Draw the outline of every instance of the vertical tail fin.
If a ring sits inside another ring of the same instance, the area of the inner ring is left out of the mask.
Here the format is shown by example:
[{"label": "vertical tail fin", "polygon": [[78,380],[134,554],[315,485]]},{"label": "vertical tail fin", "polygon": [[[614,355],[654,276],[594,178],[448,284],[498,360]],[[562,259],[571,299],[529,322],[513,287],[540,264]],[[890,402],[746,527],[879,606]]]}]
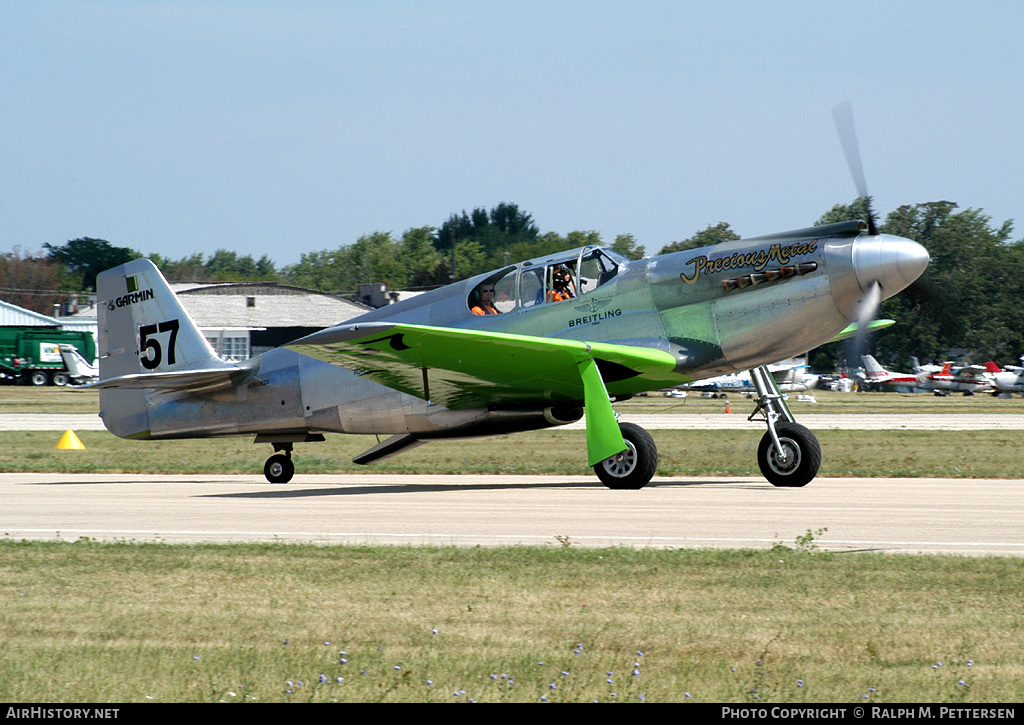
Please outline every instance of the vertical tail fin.
[{"label": "vertical tail fin", "polygon": [[862,359],[865,369],[868,374],[869,378],[878,378],[886,376],[886,371],[876,360],[872,355],[863,355]]},{"label": "vertical tail fin", "polygon": [[99,274],[97,280],[99,359],[99,381],[92,386],[100,388],[100,414],[108,430],[121,437],[146,438],[151,436],[147,398],[152,394],[171,391],[200,392],[231,384],[238,367],[219,358],[154,264],[146,259],[137,259]]},{"label": "vertical tail fin", "polygon": [[73,344],[62,343],[58,345],[60,353],[69,374],[73,380],[95,379],[98,374],[98,370],[97,366],[89,364]]},{"label": "vertical tail fin", "polygon": [[137,259],[102,273],[97,277],[100,373],[100,382],[127,375],[204,369],[233,366],[220,359],[177,298],[156,266],[147,259]]}]

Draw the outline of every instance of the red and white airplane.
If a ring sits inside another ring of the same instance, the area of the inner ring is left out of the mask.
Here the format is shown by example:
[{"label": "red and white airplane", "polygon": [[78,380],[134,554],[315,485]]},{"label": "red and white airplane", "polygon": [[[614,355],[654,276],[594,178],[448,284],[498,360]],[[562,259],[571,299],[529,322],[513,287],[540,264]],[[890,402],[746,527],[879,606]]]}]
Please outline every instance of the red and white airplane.
[{"label": "red and white airplane", "polygon": [[946,362],[940,372],[922,372],[917,375],[918,387],[927,390],[931,390],[939,394],[944,391],[962,392],[967,395],[979,392],[991,392],[995,387],[991,371],[987,366],[971,365],[953,369],[951,362]]},{"label": "red and white airplane", "polygon": [[919,379],[915,374],[893,372],[886,369],[871,355],[863,355],[862,360],[866,373],[865,383],[895,387],[898,386],[919,387]]},{"label": "red and white airplane", "polygon": [[893,387],[904,386],[933,391],[938,395],[952,391],[970,394],[977,392],[991,392],[995,389],[994,373],[1000,369],[991,361],[984,366],[973,365],[954,369],[952,362],[946,362],[939,370],[925,370],[915,366],[919,371],[914,374],[893,372],[886,369],[870,355],[866,355],[861,357],[866,371],[866,382]]}]

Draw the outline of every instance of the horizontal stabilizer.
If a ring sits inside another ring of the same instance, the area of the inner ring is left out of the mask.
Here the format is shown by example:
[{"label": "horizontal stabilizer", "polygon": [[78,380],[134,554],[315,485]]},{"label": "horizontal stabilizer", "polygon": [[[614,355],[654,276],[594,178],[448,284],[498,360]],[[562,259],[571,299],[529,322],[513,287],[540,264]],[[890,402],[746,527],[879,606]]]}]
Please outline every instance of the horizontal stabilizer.
[{"label": "horizontal stabilizer", "polygon": [[246,376],[250,371],[235,367],[128,374],[77,387],[81,389],[140,389],[158,392],[171,392],[185,390],[196,393],[207,392],[232,386],[236,380]]}]

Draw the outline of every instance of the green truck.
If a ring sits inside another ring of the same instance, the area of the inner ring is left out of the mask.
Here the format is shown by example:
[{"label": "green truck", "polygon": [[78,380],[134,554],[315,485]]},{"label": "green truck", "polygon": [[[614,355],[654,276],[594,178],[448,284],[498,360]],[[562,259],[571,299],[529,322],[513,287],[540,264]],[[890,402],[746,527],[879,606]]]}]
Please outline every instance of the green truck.
[{"label": "green truck", "polygon": [[29,327],[0,327],[0,383],[8,384],[55,385],[65,385],[71,380],[59,349],[60,344],[73,344],[87,361],[96,359],[96,345],[93,335],[87,331],[60,330],[53,328]]}]

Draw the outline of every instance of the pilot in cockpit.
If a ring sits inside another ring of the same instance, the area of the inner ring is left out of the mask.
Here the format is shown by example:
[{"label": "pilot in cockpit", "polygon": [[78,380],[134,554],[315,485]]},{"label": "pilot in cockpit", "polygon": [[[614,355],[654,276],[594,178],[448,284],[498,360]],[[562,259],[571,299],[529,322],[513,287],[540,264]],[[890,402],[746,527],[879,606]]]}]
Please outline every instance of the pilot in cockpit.
[{"label": "pilot in cockpit", "polygon": [[477,299],[477,304],[471,307],[471,313],[478,315],[484,315],[501,314],[498,309],[494,306],[494,298],[495,290],[493,282],[484,282],[478,287],[473,296]]}]

